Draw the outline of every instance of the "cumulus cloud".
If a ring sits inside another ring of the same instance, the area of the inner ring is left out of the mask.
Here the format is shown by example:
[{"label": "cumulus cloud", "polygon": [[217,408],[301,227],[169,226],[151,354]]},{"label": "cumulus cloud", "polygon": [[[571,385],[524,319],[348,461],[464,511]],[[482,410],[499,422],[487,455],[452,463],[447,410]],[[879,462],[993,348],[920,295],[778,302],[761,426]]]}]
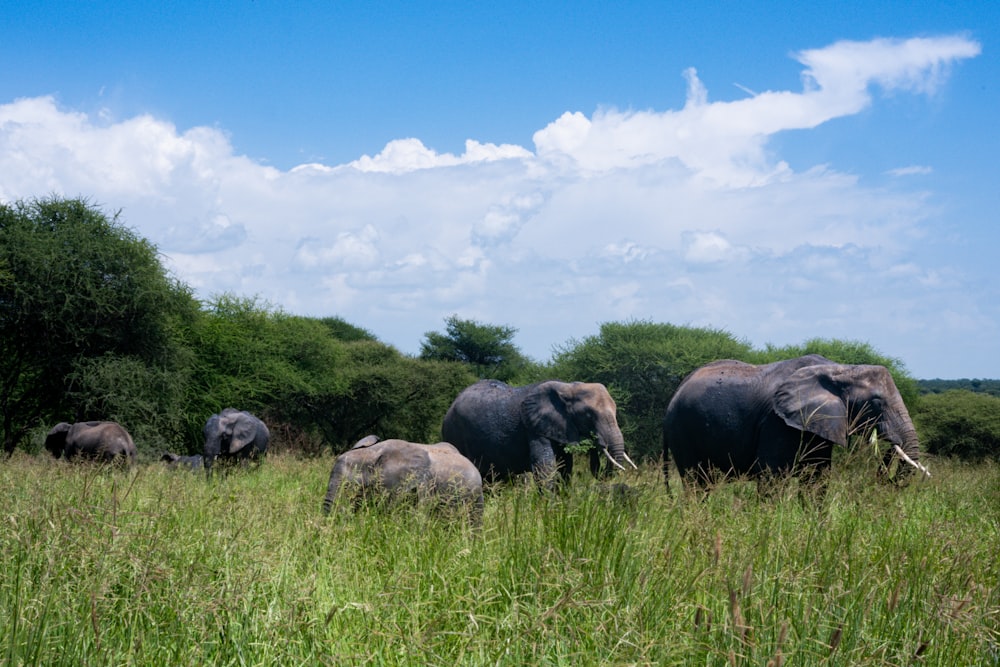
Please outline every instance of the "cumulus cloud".
[{"label": "cumulus cloud", "polygon": [[[463,154],[438,153],[416,138],[402,138],[344,165],[305,164],[284,172],[236,154],[225,132],[204,126],[183,130],[148,114],[120,121],[61,108],[52,97],[25,98],[0,105],[0,200],[50,194],[83,195],[124,213],[125,221],[156,243],[177,275],[205,295],[226,291],[258,295],[291,311],[314,315],[340,314],[410,352],[451,313],[514,326],[527,353],[544,358],[552,346],[593,331],[601,321],[640,318],[722,327],[758,341],[795,341],[817,335],[890,339],[925,318],[936,302],[930,290],[942,290],[940,301],[952,298],[957,280],[934,279],[941,272],[907,258],[922,240],[926,193],[867,187],[855,177],[822,165],[797,173],[768,144],[775,134],[792,129],[805,130],[869,107],[876,89],[926,95],[938,92],[955,62],[978,55],[980,44],[959,35],[931,38],[845,42],[793,54],[803,66],[801,91],[762,91],[736,101],[713,101],[694,68],[686,70],[687,98],[679,110],[569,110],[535,133],[532,147],[466,141]],[[939,327],[983,326],[973,315],[934,322]],[[930,166],[894,169],[895,176],[929,173]],[[893,318],[880,315],[892,302]]]},{"label": "cumulus cloud", "polygon": [[465,142],[465,153],[459,156],[448,153],[440,154],[426,147],[419,139],[409,138],[389,142],[381,152],[373,157],[366,155],[350,163],[350,167],[363,172],[376,172],[399,173],[422,169],[427,169],[500,160],[531,157],[531,153],[522,147],[508,144],[498,145],[490,143],[483,144],[470,139]]}]

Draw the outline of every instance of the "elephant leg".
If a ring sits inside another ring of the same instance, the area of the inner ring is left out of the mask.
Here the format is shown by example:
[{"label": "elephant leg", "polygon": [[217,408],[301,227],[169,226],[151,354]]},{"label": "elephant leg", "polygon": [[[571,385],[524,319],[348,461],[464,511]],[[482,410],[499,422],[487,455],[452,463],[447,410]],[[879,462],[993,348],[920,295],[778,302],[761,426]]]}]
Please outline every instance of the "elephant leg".
[{"label": "elephant leg", "polygon": [[569,482],[571,478],[573,467],[573,455],[564,448],[561,448],[556,454],[557,462],[559,471],[564,482]]},{"label": "elephant leg", "polygon": [[558,471],[558,466],[555,453],[550,442],[544,438],[539,438],[531,441],[529,445],[530,461],[530,466],[537,484],[542,488],[552,489],[556,482],[556,475]]}]

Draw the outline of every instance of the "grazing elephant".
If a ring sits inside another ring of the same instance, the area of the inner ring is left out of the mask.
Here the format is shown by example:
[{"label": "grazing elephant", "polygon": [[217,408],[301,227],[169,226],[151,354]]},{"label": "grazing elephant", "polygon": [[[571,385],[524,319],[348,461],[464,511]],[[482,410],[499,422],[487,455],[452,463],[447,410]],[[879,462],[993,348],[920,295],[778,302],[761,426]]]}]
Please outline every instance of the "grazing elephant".
[{"label": "grazing elephant", "polygon": [[757,366],[734,360],[717,361],[697,369],[682,382],[668,405],[663,424],[664,469],[666,478],[668,449],[683,479],[693,475],[704,487],[711,482],[713,475],[747,475],[758,479],[793,474],[805,480],[818,479],[830,468],[833,445],[847,446],[850,434],[866,434],[876,429],[879,437],[891,445],[885,459],[887,466],[894,454],[928,475],[927,469],[920,465],[917,434],[906,408],[887,368],[878,365],[840,365],[817,354]]},{"label": "grazing elephant", "polygon": [[248,412],[226,407],[221,413],[212,415],[208,420],[203,430],[205,440],[203,462],[207,475],[211,476],[213,462],[217,457],[222,461],[259,461],[266,452],[270,437],[268,428],[260,419]]},{"label": "grazing elephant", "polygon": [[592,434],[596,434],[597,448],[591,451],[590,464],[595,477],[599,474],[602,452],[616,467],[624,469],[624,461],[635,467],[625,450],[623,437],[616,419],[616,404],[603,384],[591,383],[548,381],[516,388],[495,380],[484,380],[468,387],[459,394],[445,415],[442,427],[443,438],[454,445],[475,464],[484,478],[491,480],[508,478],[530,470],[541,487],[552,488],[557,482],[556,472],[568,481],[572,471],[573,456],[565,447]]},{"label": "grazing elephant", "polygon": [[165,452],[162,456],[160,460],[166,463],[167,467],[173,469],[187,469],[193,471],[203,468],[203,455],[198,455],[184,456],[169,452]]},{"label": "grazing elephant", "polygon": [[56,459],[65,454],[66,460],[72,460],[78,456],[82,459],[88,459],[104,463],[122,463],[130,467],[135,464],[137,453],[136,447],[129,433],[120,424],[110,421],[88,421],[71,424],[64,422],[58,424],[48,432],[45,442],[45,447]]},{"label": "grazing elephant", "polygon": [[484,502],[481,475],[474,465],[448,442],[427,445],[392,439],[379,442],[377,436],[369,435],[337,458],[330,476],[327,492],[323,502],[323,513],[328,513],[342,488],[347,486],[355,501],[371,494],[390,497],[415,495],[419,501],[433,500],[467,509],[471,518],[476,519],[481,516]]}]

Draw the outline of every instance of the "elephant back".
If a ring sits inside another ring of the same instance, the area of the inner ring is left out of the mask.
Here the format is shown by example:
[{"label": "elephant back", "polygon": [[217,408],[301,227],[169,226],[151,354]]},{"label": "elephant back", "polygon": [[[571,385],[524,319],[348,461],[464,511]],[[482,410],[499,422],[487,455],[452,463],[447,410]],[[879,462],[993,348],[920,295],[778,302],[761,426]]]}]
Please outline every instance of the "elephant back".
[{"label": "elephant back", "polygon": [[502,477],[527,471],[527,438],[521,421],[520,408],[521,397],[525,395],[525,388],[515,388],[496,380],[482,380],[468,387],[459,394],[446,413],[442,425],[442,438],[453,446],[476,466],[483,477]]}]

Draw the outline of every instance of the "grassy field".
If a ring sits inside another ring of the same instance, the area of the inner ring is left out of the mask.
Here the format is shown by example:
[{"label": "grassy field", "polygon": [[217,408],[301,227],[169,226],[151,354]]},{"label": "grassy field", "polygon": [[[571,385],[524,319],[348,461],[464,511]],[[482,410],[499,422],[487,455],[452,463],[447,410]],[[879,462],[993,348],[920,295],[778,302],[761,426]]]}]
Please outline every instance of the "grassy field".
[{"label": "grassy field", "polygon": [[866,468],[839,466],[823,503],[803,501],[793,488],[762,501],[751,483],[730,484],[702,500],[666,490],[653,466],[628,479],[628,491],[579,476],[566,492],[553,497],[519,484],[489,493],[481,528],[412,507],[344,509],[324,518],[319,510],[332,461],[273,457],[258,471],[231,475],[206,483],[202,476],[145,466],[130,474],[101,472],[39,457],[18,456],[0,465],[4,504],[0,518],[0,663],[14,665],[316,665],[645,665],[1000,665],[1000,467],[933,462],[935,477],[898,490],[872,484]]}]

